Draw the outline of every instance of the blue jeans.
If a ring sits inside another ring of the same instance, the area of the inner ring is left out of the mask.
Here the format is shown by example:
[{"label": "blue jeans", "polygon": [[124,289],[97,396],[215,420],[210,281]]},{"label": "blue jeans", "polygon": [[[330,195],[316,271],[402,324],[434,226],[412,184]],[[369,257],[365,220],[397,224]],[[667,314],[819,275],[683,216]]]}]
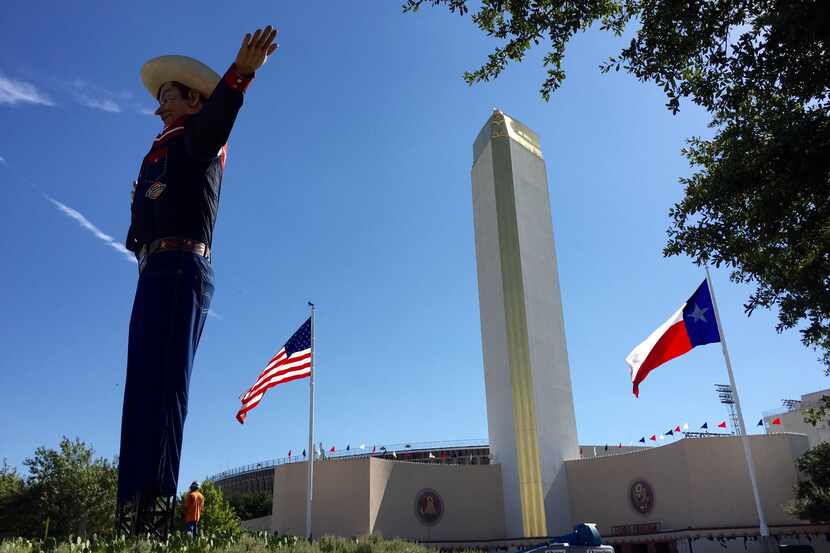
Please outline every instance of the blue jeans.
[{"label": "blue jeans", "polygon": [[194,521],[192,522],[187,522],[186,525],[186,533],[195,538],[196,537],[198,536],[198,522]]},{"label": "blue jeans", "polygon": [[151,255],[139,278],[130,322],[127,370],[123,409],[119,466],[118,500],[124,502],[133,500],[137,497],[172,496],[176,494],[179,473],[183,428],[187,413],[189,385],[193,361],[214,292],[213,270],[208,260],[191,252],[166,251]]}]

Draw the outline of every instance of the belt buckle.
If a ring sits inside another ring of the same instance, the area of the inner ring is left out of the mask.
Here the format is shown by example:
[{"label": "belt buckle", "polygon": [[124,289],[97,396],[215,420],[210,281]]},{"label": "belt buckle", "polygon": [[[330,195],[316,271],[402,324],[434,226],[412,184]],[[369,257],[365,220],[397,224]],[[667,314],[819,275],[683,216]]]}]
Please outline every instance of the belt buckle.
[{"label": "belt buckle", "polygon": [[149,255],[147,249],[146,245],[141,247],[138,253],[137,259],[138,265],[138,269],[140,275],[146,266]]}]

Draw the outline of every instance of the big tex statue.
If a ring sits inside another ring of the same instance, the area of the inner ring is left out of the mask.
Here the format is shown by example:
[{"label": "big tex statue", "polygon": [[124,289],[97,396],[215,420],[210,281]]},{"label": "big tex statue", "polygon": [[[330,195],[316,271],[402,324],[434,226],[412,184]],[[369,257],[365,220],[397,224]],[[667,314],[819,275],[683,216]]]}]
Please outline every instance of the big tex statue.
[{"label": "big tex statue", "polygon": [[129,328],[128,364],[122,418],[118,490],[118,529],[121,533],[167,535],[172,523],[178,481],[184,422],[187,414],[189,385],[193,361],[214,291],[211,247],[227,150],[227,142],[247,89],[255,74],[275,51],[277,31],[270,26],[245,35],[235,61],[222,77],[200,62],[189,57],[172,55],[153,58],[141,67],[141,78],[149,93],[160,103],[155,113],[163,120],[164,130],[156,137],[142,163],[134,188],[126,246],[137,255],[139,275]]}]

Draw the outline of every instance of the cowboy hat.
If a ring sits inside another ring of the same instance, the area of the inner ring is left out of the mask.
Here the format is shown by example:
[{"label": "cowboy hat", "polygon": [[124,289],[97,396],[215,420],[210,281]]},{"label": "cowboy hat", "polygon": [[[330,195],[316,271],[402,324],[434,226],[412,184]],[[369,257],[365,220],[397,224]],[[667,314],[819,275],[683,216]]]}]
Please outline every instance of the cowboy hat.
[{"label": "cowboy hat", "polygon": [[166,55],[151,59],[142,66],[140,72],[141,78],[145,87],[156,100],[161,87],[165,82],[174,81],[179,82],[197,91],[208,99],[222,77],[206,65],[190,57],[179,55]]}]

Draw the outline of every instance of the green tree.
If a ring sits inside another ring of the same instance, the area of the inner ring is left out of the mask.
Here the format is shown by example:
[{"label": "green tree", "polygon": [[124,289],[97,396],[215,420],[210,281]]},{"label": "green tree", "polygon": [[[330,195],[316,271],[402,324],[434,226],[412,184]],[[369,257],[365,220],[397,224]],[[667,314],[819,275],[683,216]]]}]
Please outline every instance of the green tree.
[{"label": "green tree", "polygon": [[[204,497],[204,506],[199,525],[199,532],[205,535],[235,536],[241,533],[240,521],[234,509],[217,486],[211,480],[207,480],[202,483],[200,490]],[[181,496],[176,509],[176,517],[175,526],[179,531],[184,531],[184,507],[186,496],[189,492],[185,492]]]},{"label": "green tree", "polygon": [[[830,2],[819,0],[482,0],[472,19],[483,32],[503,42],[479,69],[463,75],[469,85],[497,78],[510,62],[520,62],[528,50],[545,41],[549,47],[543,61],[548,73],[540,92],[547,100],[566,78],[562,66],[567,43],[576,33],[593,27],[622,36],[629,25],[636,27],[628,45],[599,67],[603,72],[622,69],[640,80],[660,85],[667,97],[667,107],[675,114],[685,98],[709,111],[714,138],[692,137],[683,152],[695,172],[681,180],[686,196],[669,211],[671,221],[664,256],[686,254],[695,262],[729,266],[732,281],[753,283],[756,287],[744,306],[748,315],[758,307],[778,310],[777,331],[799,327],[804,345],[817,349],[830,376],[830,54]],[[467,0],[406,0],[404,12],[415,12],[423,5],[444,6],[461,16],[469,12]]]},{"label": "green tree", "polygon": [[807,409],[806,411],[804,421],[815,426],[823,423],[826,414],[830,413],[830,396],[822,396],[816,405]]},{"label": "green tree", "polygon": [[21,518],[19,514],[19,509],[24,493],[24,484],[23,480],[17,473],[15,468],[9,466],[5,457],[0,470],[0,537],[9,537],[17,535],[19,526],[21,525]]},{"label": "green tree", "polygon": [[804,453],[797,461],[798,470],[807,477],[796,485],[796,499],[787,507],[787,511],[800,518],[814,522],[830,522],[830,443],[824,442]]},{"label": "green tree", "polygon": [[242,520],[247,520],[267,516],[271,514],[272,502],[272,494],[268,492],[255,492],[251,493],[234,494],[227,497],[228,501],[234,509],[238,517]]},{"label": "green tree", "polygon": [[23,480],[17,473],[16,469],[8,464],[7,460],[5,457],[0,468],[0,500],[17,495],[22,492],[23,486]]},{"label": "green tree", "polygon": [[29,502],[28,508],[41,533],[48,523],[49,536],[85,535],[93,533],[104,534],[111,533],[114,527],[115,502],[117,482],[117,470],[114,464],[102,458],[93,458],[94,450],[76,438],[73,442],[64,436],[57,449],[38,447],[33,456],[23,461],[29,472],[25,484]]}]

